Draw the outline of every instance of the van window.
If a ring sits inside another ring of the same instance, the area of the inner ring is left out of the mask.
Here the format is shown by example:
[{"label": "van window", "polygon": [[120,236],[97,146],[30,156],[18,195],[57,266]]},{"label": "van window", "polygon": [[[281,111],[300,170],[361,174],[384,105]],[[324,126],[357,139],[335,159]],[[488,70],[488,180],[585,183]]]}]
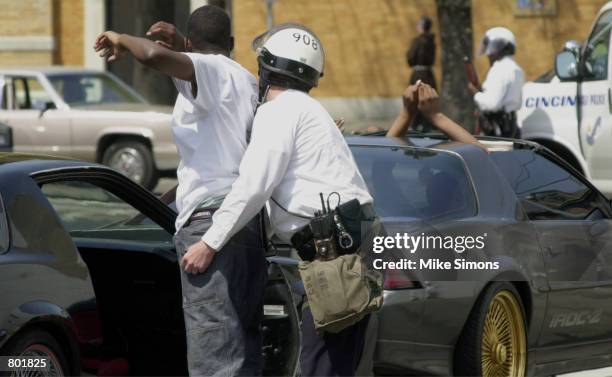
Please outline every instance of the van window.
[{"label": "van window", "polygon": [[586,73],[585,78],[586,81],[604,80],[608,78],[608,68],[610,33],[612,26],[612,11],[608,11],[599,18],[588,41],[585,51],[585,57],[584,55]]},{"label": "van window", "polygon": [[491,157],[507,180],[521,202],[530,220],[580,220],[585,219],[601,205],[601,198],[597,192],[591,189],[569,171],[541,155],[529,150],[513,150],[515,151],[496,152],[492,153]]}]

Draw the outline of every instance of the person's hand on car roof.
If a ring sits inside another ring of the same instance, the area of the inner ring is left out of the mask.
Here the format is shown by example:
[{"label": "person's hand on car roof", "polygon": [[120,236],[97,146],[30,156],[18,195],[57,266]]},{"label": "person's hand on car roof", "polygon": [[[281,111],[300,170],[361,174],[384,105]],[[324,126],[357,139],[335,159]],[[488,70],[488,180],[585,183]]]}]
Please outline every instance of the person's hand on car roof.
[{"label": "person's hand on car roof", "polygon": [[410,85],[406,88],[402,96],[402,100],[405,111],[409,114],[413,116],[416,114],[418,107],[417,108],[418,102],[418,93],[419,89],[422,85],[421,80],[418,80],[416,84]]},{"label": "person's hand on car roof", "polygon": [[432,87],[427,84],[419,83],[416,89],[416,93],[417,108],[427,119],[431,119],[436,114],[440,113],[439,97],[436,91]]}]

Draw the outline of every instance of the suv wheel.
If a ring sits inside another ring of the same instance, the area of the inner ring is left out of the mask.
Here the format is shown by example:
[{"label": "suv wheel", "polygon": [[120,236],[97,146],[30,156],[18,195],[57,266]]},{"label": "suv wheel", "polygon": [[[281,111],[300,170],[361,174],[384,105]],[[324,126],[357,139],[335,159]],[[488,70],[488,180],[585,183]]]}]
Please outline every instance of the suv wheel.
[{"label": "suv wheel", "polygon": [[120,172],[132,180],[149,189],[153,189],[157,184],[158,178],[151,150],[143,143],[139,141],[124,140],[113,143],[104,151],[102,163]]}]

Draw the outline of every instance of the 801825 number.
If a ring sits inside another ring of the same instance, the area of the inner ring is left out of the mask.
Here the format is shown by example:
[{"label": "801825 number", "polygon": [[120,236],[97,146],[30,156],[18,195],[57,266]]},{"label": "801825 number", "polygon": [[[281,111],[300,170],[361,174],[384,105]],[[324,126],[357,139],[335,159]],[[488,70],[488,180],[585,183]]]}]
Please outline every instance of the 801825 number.
[{"label": "801825 number", "polygon": [[3,372],[9,371],[9,372],[26,370],[30,370],[34,371],[36,370],[41,371],[48,370],[50,366],[50,361],[47,357],[31,356],[0,356],[0,371]]},{"label": "801825 number", "polygon": [[309,34],[304,34],[297,32],[293,33],[293,35],[297,44],[301,40],[305,45],[310,46],[315,50],[319,49],[318,48],[318,44],[316,39],[311,37]]}]

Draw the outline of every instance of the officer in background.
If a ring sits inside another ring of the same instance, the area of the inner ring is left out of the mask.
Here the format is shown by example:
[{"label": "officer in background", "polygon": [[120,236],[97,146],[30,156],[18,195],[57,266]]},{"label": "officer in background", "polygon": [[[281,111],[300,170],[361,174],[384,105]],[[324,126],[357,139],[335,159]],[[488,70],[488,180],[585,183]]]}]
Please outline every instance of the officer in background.
[{"label": "officer in background", "polygon": [[419,80],[435,89],[436,83],[432,70],[432,66],[435,61],[435,51],[436,47],[434,34],[431,33],[432,21],[428,16],[422,16],[417,25],[418,36],[414,38],[409,49],[406,54],[406,59],[408,64],[412,69],[412,73],[410,79],[410,84],[416,84]]},{"label": "officer in background", "polygon": [[481,42],[480,53],[488,56],[490,67],[481,90],[468,82],[468,90],[472,93],[476,105],[480,113],[479,122],[482,130],[486,135],[516,138],[520,138],[520,131],[517,124],[516,111],[521,108],[522,98],[522,88],[524,81],[524,72],[513,58],[516,48],[515,36],[509,29],[502,27],[495,27],[487,31]]},{"label": "officer in background", "polygon": [[[371,197],[345,140],[329,114],[322,105],[307,93],[316,85],[324,70],[324,50],[320,41],[311,31],[300,25],[284,24],[275,27],[254,40],[253,45],[258,55],[259,71],[260,105],[255,116],[251,140],[240,165],[239,176],[225,200],[213,217],[213,224],[203,236],[203,240],[212,253],[223,247],[227,240],[254,216],[268,203],[270,230],[284,242],[289,242],[294,234],[308,225],[315,212],[321,209],[320,192],[326,199],[332,194],[333,203],[344,203],[356,198],[361,206],[361,219],[375,218]],[[353,376],[361,357],[368,317],[336,333],[317,334],[311,312],[308,308],[303,311],[302,327],[301,375],[306,376]],[[371,246],[364,243],[361,250],[371,250]]]}]

